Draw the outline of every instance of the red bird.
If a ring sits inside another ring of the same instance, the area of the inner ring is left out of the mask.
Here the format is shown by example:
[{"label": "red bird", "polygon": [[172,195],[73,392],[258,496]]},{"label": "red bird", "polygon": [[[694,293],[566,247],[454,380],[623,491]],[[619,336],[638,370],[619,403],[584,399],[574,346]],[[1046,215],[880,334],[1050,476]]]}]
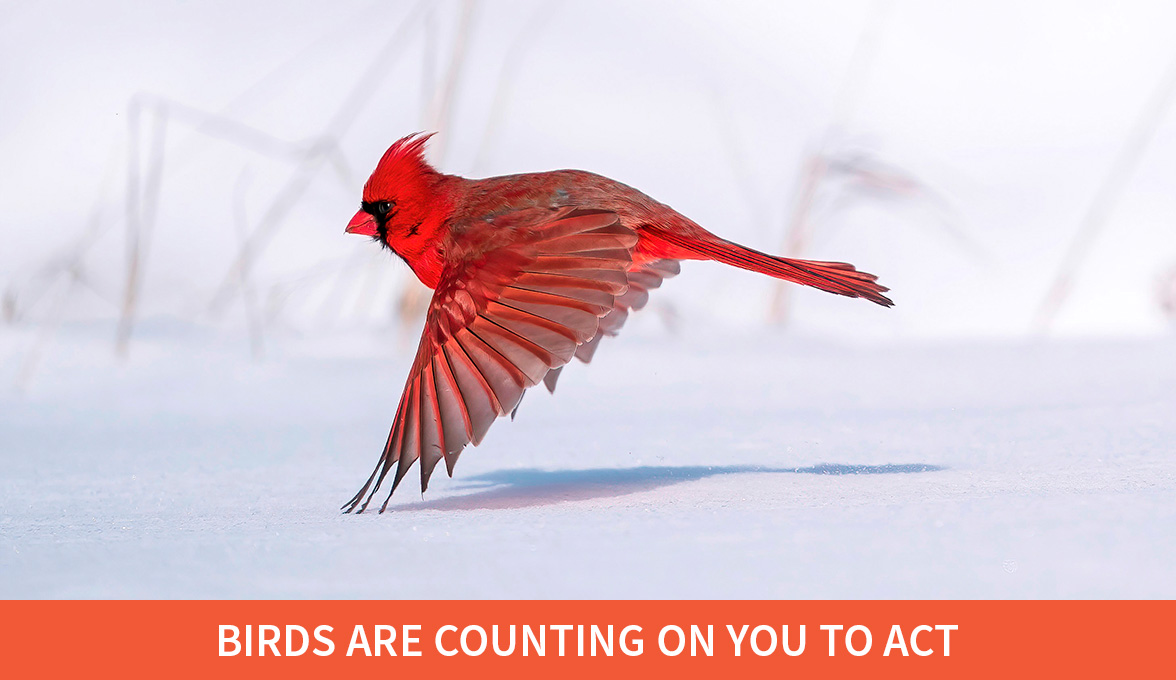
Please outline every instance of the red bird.
[{"label": "red bird", "polygon": [[395,464],[392,493],[419,458],[422,494],[435,467],[443,458],[450,477],[459,454],[468,443],[479,444],[494,419],[515,412],[525,390],[543,381],[553,391],[559,370],[574,356],[588,362],[601,335],[615,335],[631,310],[644,306],[650,290],[679,272],[678,260],[712,260],[849,297],[861,297],[886,307],[893,304],[875,277],[844,263],[808,261],[771,256],[719,238],[676,211],[619,182],[585,171],[563,170],[471,180],[438,172],[423,158],[428,135],[417,134],[399,140],[386,151],[364,187],[361,208],[348,224],[345,232],[370,236],[402,258],[425,285],[434,290],[422,337],[385,448],[371,477],[342,509],[363,511]]}]

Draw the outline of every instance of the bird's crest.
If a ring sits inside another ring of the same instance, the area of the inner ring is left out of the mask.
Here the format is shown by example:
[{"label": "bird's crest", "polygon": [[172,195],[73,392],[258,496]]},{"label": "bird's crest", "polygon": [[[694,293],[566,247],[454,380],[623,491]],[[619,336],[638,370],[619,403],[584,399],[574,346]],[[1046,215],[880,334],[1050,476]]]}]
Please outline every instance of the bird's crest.
[{"label": "bird's crest", "polygon": [[392,144],[384,154],[364,187],[364,200],[372,201],[379,200],[382,196],[395,194],[400,189],[417,185],[431,175],[436,175],[437,171],[429,164],[424,155],[427,142],[435,133],[418,132],[404,137]]}]

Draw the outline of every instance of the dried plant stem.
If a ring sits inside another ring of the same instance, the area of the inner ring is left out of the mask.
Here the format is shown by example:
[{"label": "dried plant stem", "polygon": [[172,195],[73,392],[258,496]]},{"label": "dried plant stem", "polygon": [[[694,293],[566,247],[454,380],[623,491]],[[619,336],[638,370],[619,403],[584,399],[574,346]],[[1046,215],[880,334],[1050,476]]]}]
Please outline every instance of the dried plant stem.
[{"label": "dried plant stem", "polygon": [[31,383],[35,371],[40,362],[64,316],[66,305],[71,298],[76,278],[72,277],[63,282],[61,293],[54,302],[48,317],[42,326],[33,345],[26,354],[15,379],[15,388],[22,392],[26,391]]},{"label": "dried plant stem", "polygon": [[[246,322],[249,334],[251,354],[254,359],[261,359],[264,351],[264,326],[260,314],[255,287],[252,284],[250,273],[246,270],[242,270],[239,285],[242,292],[242,298]],[[233,198],[234,208],[234,226],[239,248],[245,249],[246,245],[248,218],[245,197],[250,177],[247,172],[242,172],[235,185]]]},{"label": "dried plant stem", "polygon": [[711,100],[716,130],[720,137],[735,182],[743,194],[743,203],[749,207],[754,224],[768,224],[770,220],[770,207],[763,192],[756,186],[755,173],[750,166],[745,148],[739,139],[737,122],[729,108],[721,90],[716,86],[712,91]]},{"label": "dried plant stem", "polygon": [[[802,256],[812,239],[813,225],[811,214],[816,195],[827,170],[827,162],[823,155],[814,154],[809,157],[799,178],[791,204],[792,209],[781,253],[786,257],[794,258]],[[774,288],[769,310],[769,322],[785,324],[791,315],[793,286],[778,281]]]},{"label": "dried plant stem", "polygon": [[1109,217],[1148,145],[1170,106],[1176,91],[1176,59],[1169,66],[1156,89],[1141,111],[1124,144],[1104,180],[1097,190],[1077,231],[1071,240],[1056,275],[1038,307],[1033,322],[1033,330],[1039,333],[1048,332],[1062,306],[1072,291],[1073,283],[1085,261],[1094,242],[1105,227]]},{"label": "dried plant stem", "polygon": [[443,132],[433,143],[432,151],[439,162],[444,159],[449,132],[454,100],[458,89],[467,53],[473,26],[474,10],[476,6],[476,0],[463,0],[459,12],[458,23],[452,46],[452,52],[445,75],[439,87],[435,89],[426,119],[427,130]]},{"label": "dried plant stem", "polygon": [[153,132],[149,147],[150,153],[145,180],[140,181],[140,140],[141,112],[145,105],[139,100],[132,100],[128,120],[131,128],[128,147],[127,212],[127,264],[124,294],[116,337],[116,352],[119,357],[126,357],[138,307],[148,245],[159,202],[168,116],[168,109],[162,103],[153,107]]},{"label": "dried plant stem", "polygon": [[[97,239],[101,231],[101,200],[106,192],[102,191],[93,207],[88,228],[82,243],[72,257],[62,267],[62,272],[66,274],[61,295],[54,302],[32,346],[26,354],[16,377],[15,385],[18,390],[23,391],[28,389],[41,358],[50,344],[57,329],[63,320],[66,307],[77,284],[85,282],[82,272],[82,260],[84,255]],[[51,281],[47,285],[52,286],[55,281]],[[105,189],[106,180],[102,183]]]},{"label": "dried plant stem", "polygon": [[436,7],[434,6],[427,11],[423,18],[422,39],[422,61],[420,89],[420,115],[422,120],[428,120],[436,89],[436,67],[437,26]]},{"label": "dried plant stem", "polygon": [[363,258],[363,251],[356,250],[346,257],[345,264],[334,273],[334,282],[326,288],[326,291],[312,316],[316,318],[321,325],[329,326],[331,321],[340,319],[344,309],[349,285],[358,278],[356,274],[356,260]]},{"label": "dried plant stem", "polygon": [[[452,45],[450,58],[441,84],[435,88],[426,115],[426,130],[441,132],[432,144],[431,150],[438,162],[443,162],[450,134],[449,125],[473,28],[474,11],[476,6],[475,0],[463,0],[458,17],[458,22]],[[423,293],[423,286],[411,277],[405,284],[395,305],[398,318],[403,326],[423,313],[428,298]],[[432,67],[430,58],[427,54],[423,67],[431,71]]]},{"label": "dried plant stem", "polygon": [[494,141],[497,137],[513,88],[519,67],[523,64],[526,52],[543,34],[543,26],[554,15],[557,8],[562,4],[561,0],[541,3],[528,21],[512,42],[506,53],[497,81],[486,126],[470,172],[476,175],[482,173],[489,161]]},{"label": "dried plant stem", "polygon": [[[785,257],[801,257],[809,244],[814,227],[811,210],[827,166],[827,150],[835,133],[850,119],[857,104],[881,45],[885,26],[893,7],[893,0],[876,0],[871,4],[865,24],[856,44],[846,72],[834,103],[832,118],[820,140],[817,148],[806,160],[794,194],[793,207],[786,226],[782,249]],[[771,322],[783,324],[787,322],[791,313],[791,286],[777,281],[767,315]]]},{"label": "dried plant stem", "polygon": [[376,297],[376,293],[381,287],[383,276],[386,270],[382,261],[369,257],[363,268],[365,275],[361,278],[362,282],[352,308],[352,316],[362,319],[369,316]]},{"label": "dried plant stem", "polygon": [[[209,306],[214,313],[220,310],[237,289],[237,285],[262,253],[300,197],[330,156],[321,147],[314,153],[310,154],[296,169],[276,195],[254,229],[250,233],[226,275],[214,294]],[[412,28],[428,3],[423,0],[413,7],[365,69],[326,126],[320,139],[341,139],[377,91],[388,70],[388,65],[406,43]]]}]

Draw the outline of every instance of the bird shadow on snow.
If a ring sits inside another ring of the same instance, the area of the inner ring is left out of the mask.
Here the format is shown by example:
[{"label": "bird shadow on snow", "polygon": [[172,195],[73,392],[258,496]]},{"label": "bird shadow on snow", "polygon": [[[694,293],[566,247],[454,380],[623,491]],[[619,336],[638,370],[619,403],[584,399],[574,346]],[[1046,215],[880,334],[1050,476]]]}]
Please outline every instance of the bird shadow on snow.
[{"label": "bird shadow on snow", "polygon": [[700,480],[712,476],[748,473],[775,473],[841,476],[848,475],[907,474],[940,471],[944,467],[927,464],[903,464],[857,465],[823,463],[814,466],[786,468],[743,465],[713,466],[645,466],[626,468],[604,468],[569,470],[544,470],[533,468],[496,471],[466,478],[467,485],[487,488],[471,493],[395,507],[395,512],[505,509],[514,509],[628,495],[680,483]]}]

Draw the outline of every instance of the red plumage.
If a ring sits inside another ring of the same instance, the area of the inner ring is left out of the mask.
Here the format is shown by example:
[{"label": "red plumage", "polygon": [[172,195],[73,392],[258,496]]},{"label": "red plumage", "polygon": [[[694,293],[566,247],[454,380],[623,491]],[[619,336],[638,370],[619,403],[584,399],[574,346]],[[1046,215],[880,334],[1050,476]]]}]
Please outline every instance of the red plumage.
[{"label": "red plumage", "polygon": [[674,210],[619,182],[586,171],[564,170],[471,180],[438,172],[423,158],[428,135],[413,135],[397,141],[385,153],[364,188],[362,205],[345,230],[373,237],[401,257],[425,285],[434,289],[421,342],[381,458],[367,483],[343,508],[362,512],[394,466],[393,491],[419,458],[422,493],[436,464],[444,458],[449,475],[464,445],[479,442],[495,418],[514,412],[525,390],[543,381],[553,390],[559,371],[574,355],[587,362],[602,334],[615,335],[630,310],[642,307],[650,290],[678,272],[678,260],[713,260],[850,297],[862,297],[884,306],[893,305],[873,276],[844,263],[787,259],[764,254],[717,237]]}]

